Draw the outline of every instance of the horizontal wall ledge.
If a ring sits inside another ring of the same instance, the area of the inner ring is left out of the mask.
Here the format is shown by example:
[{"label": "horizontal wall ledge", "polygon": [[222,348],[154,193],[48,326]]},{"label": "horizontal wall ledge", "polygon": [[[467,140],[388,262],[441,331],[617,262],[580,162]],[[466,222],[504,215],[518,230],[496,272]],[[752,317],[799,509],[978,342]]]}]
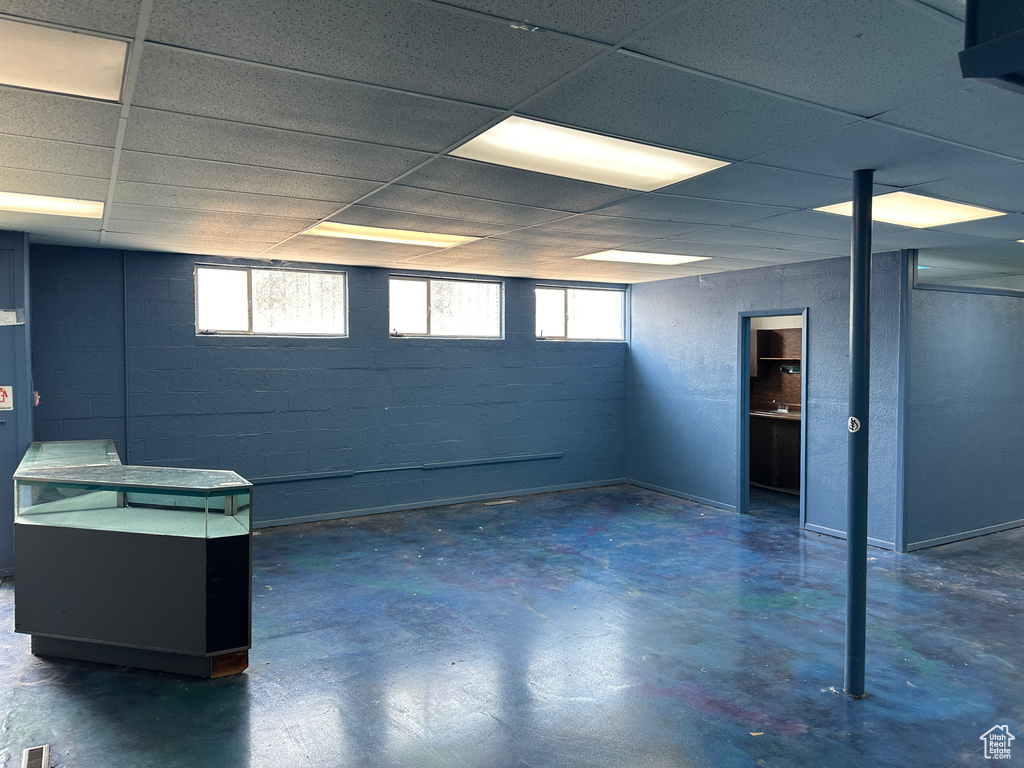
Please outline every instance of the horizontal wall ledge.
[{"label": "horizontal wall ledge", "polygon": [[382,467],[358,469],[334,470],[329,471],[249,478],[254,485],[275,484],[315,480],[351,477],[356,475],[414,470],[426,471],[439,469],[469,467],[483,465],[557,459],[564,457],[564,450],[559,452],[490,457],[389,467]]}]

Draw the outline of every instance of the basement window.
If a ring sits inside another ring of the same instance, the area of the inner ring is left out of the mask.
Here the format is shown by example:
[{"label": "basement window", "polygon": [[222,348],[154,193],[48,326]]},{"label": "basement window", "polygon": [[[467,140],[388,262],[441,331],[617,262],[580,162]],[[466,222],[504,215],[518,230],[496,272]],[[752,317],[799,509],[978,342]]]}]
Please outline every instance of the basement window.
[{"label": "basement window", "polygon": [[211,334],[283,336],[347,336],[347,293],[346,274],[342,272],[310,271],[209,266],[197,266],[195,272],[196,294],[196,334]]},{"label": "basement window", "polygon": [[625,291],[617,289],[591,289],[541,286],[536,288],[536,335],[538,339],[552,340],[624,341]]},{"label": "basement window", "polygon": [[389,323],[392,337],[419,336],[457,338],[502,338],[502,314],[503,284],[498,282],[393,276],[389,281]]}]

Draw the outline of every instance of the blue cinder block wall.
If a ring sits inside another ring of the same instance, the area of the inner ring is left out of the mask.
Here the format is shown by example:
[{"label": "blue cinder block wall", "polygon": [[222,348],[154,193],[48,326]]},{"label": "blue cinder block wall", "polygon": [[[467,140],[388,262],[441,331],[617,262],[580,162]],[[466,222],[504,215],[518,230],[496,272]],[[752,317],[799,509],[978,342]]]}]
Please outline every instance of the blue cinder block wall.
[{"label": "blue cinder block wall", "polygon": [[[739,312],[808,308],[808,341],[805,357],[807,444],[806,496],[807,528],[845,536],[847,465],[846,423],[848,398],[849,259],[835,259],[634,285],[631,296],[629,476],[640,484],[734,509],[738,503],[739,388],[738,373]],[[871,439],[869,536],[876,545],[895,548],[899,539],[902,480],[899,465],[901,298],[906,294],[905,255],[898,253],[874,254],[872,261]]]},{"label": "blue cinder block wall", "polygon": [[625,476],[626,414],[626,344],[540,341],[534,337],[534,280],[505,279],[505,338],[496,341],[388,337],[388,270],[345,267],[349,277],[350,335],[344,339],[195,336],[193,265],[218,260],[188,256],[35,245],[31,253],[32,295],[39,321],[33,331],[35,381],[43,399],[35,414],[35,440],[114,438],[123,459],[135,464],[229,468],[257,482],[256,519],[259,524],[282,523],[533,491],[621,481]]},{"label": "blue cinder block wall", "polygon": [[1024,424],[1024,299],[1017,297],[913,289],[910,304],[910,343],[906,429],[906,492],[905,527],[906,549],[916,549],[1024,524],[1024,475],[1022,471]]}]

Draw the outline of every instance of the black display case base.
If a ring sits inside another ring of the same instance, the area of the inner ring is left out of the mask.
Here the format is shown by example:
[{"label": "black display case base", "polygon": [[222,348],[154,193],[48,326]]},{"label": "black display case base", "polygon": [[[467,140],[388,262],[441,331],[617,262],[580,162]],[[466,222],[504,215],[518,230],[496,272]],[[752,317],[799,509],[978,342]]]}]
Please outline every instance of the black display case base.
[{"label": "black display case base", "polygon": [[112,645],[75,640],[34,635],[30,638],[32,653],[39,656],[55,657],[168,672],[206,678],[224,677],[242,672],[248,667],[248,651],[243,649],[209,656],[201,656]]}]

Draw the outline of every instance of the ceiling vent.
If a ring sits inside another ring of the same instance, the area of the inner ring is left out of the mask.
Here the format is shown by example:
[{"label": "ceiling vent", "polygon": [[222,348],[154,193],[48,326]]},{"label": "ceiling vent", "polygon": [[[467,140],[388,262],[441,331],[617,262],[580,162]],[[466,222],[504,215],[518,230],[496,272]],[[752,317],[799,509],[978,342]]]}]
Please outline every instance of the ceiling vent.
[{"label": "ceiling vent", "polygon": [[1024,0],[967,0],[965,26],[965,49],[959,53],[962,74],[966,78],[977,79],[1024,94]]}]

